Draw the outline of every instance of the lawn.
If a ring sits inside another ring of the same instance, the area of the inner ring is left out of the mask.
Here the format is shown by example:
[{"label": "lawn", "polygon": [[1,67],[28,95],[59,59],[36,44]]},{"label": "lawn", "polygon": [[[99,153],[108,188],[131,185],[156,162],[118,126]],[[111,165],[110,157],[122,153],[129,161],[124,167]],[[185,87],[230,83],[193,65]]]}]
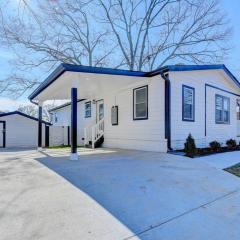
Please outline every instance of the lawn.
[{"label": "lawn", "polygon": [[224,170],[237,176],[240,177],[240,163],[237,164],[225,169]]}]

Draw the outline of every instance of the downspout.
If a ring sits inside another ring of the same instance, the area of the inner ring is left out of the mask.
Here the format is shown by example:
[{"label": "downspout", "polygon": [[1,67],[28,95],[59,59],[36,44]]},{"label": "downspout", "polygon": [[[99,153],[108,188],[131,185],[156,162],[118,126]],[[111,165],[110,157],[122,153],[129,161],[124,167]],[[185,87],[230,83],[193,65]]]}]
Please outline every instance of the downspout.
[{"label": "downspout", "polygon": [[33,102],[33,104],[38,106],[38,103],[34,102],[31,98],[30,101],[32,104]]},{"label": "downspout", "polygon": [[167,139],[167,146],[169,151],[172,150],[171,145],[171,84],[169,78],[169,74],[162,71],[160,73],[162,78],[165,80],[165,139]]}]

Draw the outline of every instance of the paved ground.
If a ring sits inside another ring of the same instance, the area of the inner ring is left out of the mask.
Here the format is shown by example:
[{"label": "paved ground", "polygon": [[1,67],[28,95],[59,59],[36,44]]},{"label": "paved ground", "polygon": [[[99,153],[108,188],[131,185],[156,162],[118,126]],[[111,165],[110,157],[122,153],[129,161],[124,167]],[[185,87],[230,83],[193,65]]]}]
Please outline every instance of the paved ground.
[{"label": "paved ground", "polygon": [[202,161],[209,164],[214,167],[218,169],[222,169],[226,168],[230,166],[232,166],[240,162],[240,152],[238,151],[234,151],[232,152],[225,153],[219,154],[215,154],[207,156],[202,158],[198,158],[198,160]]},{"label": "paved ground", "polygon": [[[51,240],[92,239],[114,240],[127,239],[157,240],[206,239],[216,240],[227,239],[239,239],[240,233],[240,179],[230,174],[218,169],[199,159],[189,159],[181,156],[135,151],[116,151],[112,150],[86,151],[82,152],[81,159],[76,162],[69,162],[66,151],[56,150],[49,150],[41,153],[26,151],[0,152],[0,239],[28,240],[43,239]],[[229,155],[225,154],[226,161]]]}]

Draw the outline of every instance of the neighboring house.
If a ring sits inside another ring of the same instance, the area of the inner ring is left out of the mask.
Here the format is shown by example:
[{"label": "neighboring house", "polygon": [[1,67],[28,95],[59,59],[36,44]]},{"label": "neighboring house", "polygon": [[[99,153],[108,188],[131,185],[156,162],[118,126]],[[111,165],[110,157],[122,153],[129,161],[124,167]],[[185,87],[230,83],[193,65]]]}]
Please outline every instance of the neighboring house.
[{"label": "neighboring house", "polygon": [[[0,147],[38,147],[38,119],[18,111],[13,112],[1,113],[0,116]],[[43,121],[42,124],[42,132],[43,146],[48,145],[49,141],[49,129],[50,123]]]},{"label": "neighboring house", "polygon": [[[77,138],[79,144],[83,138],[85,143],[98,141],[100,137],[104,136],[103,146],[117,148],[134,149],[165,152],[169,149],[182,149],[186,138],[190,132],[195,139],[198,147],[207,147],[210,141],[217,140],[223,143],[230,138],[238,139],[240,133],[238,107],[240,96],[240,84],[230,71],[223,65],[176,65],[163,67],[151,72],[142,72],[102,68],[78,66],[66,64],[61,64],[29,97],[31,101],[40,105],[47,100],[71,98],[72,105],[67,105],[59,108],[51,109],[56,121],[52,123],[71,127],[72,153],[76,153]],[[80,101],[76,99],[86,99]]]},{"label": "neighboring house", "polygon": [[[96,107],[100,105],[100,111],[102,111],[102,117],[104,116],[103,107],[102,101],[100,101],[94,102],[94,104],[90,101],[82,99],[78,99],[78,123],[77,144],[80,145],[84,145],[85,141],[84,140],[84,129],[87,128],[94,126],[98,121],[97,116]],[[49,110],[49,112],[51,115],[52,122],[53,126],[60,126],[64,128],[65,138],[65,139],[71,138],[70,137],[71,115],[71,103],[65,103],[65,104],[55,107]]]}]

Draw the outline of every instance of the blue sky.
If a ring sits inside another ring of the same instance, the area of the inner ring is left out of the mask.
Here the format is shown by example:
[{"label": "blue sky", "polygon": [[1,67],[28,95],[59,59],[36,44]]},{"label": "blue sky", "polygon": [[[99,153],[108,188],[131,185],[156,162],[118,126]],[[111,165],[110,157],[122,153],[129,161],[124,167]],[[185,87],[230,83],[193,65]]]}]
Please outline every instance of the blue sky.
[{"label": "blue sky", "polygon": [[[222,9],[227,13],[230,24],[233,28],[233,35],[231,41],[233,48],[229,56],[224,60],[224,64],[240,79],[240,40],[239,42],[240,36],[240,15],[239,11],[240,7],[240,0],[220,0]],[[7,110],[9,111],[14,110],[21,104],[29,104],[27,99],[28,93],[26,95],[17,100],[10,99],[6,97],[0,97],[0,110]],[[0,47],[0,52],[1,56],[0,60],[1,70],[1,75],[2,77],[7,74],[10,70],[10,64],[7,62],[12,59],[11,51],[6,49],[1,49]],[[39,74],[39,77],[42,81],[46,77]],[[15,3],[19,0],[10,0]]]},{"label": "blue sky", "polygon": [[239,42],[240,36],[240,12],[239,14],[240,6],[240,1],[238,0],[222,0],[221,2],[222,7],[226,12],[228,15],[228,17],[233,28],[233,33],[232,42],[234,46],[228,59],[224,62],[231,71],[240,79],[240,40]]}]

